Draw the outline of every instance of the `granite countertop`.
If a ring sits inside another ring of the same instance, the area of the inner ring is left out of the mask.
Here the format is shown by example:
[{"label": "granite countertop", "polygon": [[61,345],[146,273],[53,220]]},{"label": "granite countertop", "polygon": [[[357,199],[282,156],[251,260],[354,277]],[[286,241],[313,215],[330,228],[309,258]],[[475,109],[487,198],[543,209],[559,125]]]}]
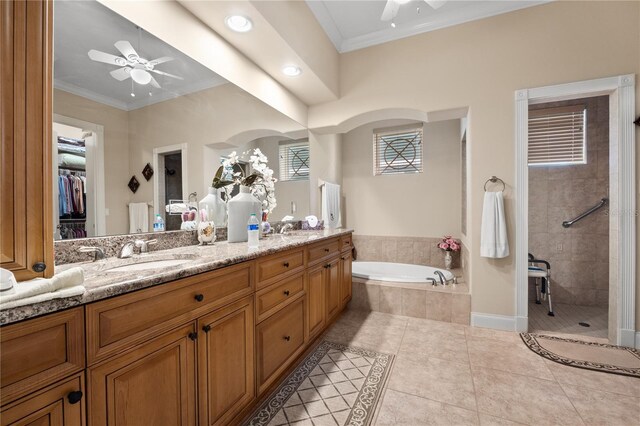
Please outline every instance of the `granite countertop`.
[{"label": "granite countertop", "polygon": [[[59,265],[55,268],[56,273],[75,267],[83,267],[85,278],[84,285],[86,289],[82,296],[51,300],[36,304],[7,309],[0,311],[0,326],[122,294],[221,268],[267,255],[353,232],[350,228],[318,231],[295,231],[286,235],[272,235],[261,240],[258,249],[249,249],[246,242],[237,243],[217,242],[213,245],[203,246],[193,245],[141,254],[127,259],[110,258],[95,262],[84,262]],[[184,260],[184,263],[172,266],[161,266],[157,268],[130,271],[114,271],[109,269],[141,262],[167,261],[168,260]]]}]

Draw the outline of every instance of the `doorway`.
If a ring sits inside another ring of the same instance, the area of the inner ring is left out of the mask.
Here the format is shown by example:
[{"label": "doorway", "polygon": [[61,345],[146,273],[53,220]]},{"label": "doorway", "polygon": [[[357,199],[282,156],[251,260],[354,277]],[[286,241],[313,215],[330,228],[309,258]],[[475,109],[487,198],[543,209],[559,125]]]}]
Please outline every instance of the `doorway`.
[{"label": "doorway", "polygon": [[[516,91],[516,184],[518,188],[516,203],[516,331],[527,331],[529,327],[529,309],[528,254],[530,245],[529,236],[529,196],[528,133],[529,111],[531,105],[602,96],[607,96],[609,101],[609,154],[610,158],[609,179],[609,226],[611,230],[608,247],[609,251],[608,296],[607,337],[610,343],[631,347],[635,346],[635,238],[636,234],[635,219],[635,135],[633,122],[635,110],[635,75],[626,75],[614,77]],[[551,292],[553,299],[553,286]]]},{"label": "doorway", "polygon": [[[187,175],[188,171],[187,164],[187,144],[178,144],[169,146],[154,148],[153,153],[153,160],[154,198],[153,202],[154,210],[154,216],[159,213],[165,223],[165,228],[167,231],[180,229],[182,222],[180,214],[169,214],[167,206],[175,202],[182,203],[188,193]],[[153,216],[149,221],[153,224]]]}]

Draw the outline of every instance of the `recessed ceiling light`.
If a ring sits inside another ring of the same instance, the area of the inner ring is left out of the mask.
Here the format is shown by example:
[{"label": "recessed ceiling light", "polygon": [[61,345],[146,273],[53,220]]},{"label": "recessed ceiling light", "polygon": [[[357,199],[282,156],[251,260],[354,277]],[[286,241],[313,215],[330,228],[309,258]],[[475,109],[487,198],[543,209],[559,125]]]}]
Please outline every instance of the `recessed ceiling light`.
[{"label": "recessed ceiling light", "polygon": [[293,65],[290,65],[283,67],[282,72],[287,76],[293,77],[296,76],[300,75],[303,71],[298,67]]},{"label": "recessed ceiling light", "polygon": [[228,27],[232,30],[238,32],[249,32],[252,28],[252,21],[248,18],[244,16],[240,15],[233,15],[226,17],[225,22]]}]

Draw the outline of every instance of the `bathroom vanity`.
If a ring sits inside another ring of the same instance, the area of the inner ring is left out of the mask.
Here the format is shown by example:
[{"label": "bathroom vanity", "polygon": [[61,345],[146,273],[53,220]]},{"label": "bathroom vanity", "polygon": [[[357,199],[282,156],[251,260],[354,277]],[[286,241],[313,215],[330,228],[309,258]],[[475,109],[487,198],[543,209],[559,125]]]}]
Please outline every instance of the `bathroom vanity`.
[{"label": "bathroom vanity", "polygon": [[118,259],[84,263],[87,291],[83,297],[47,305],[42,309],[21,308],[0,312],[4,326],[0,327],[1,397],[0,419],[2,424],[93,425],[121,424],[140,425],[198,424],[207,425],[236,424],[254,408],[261,397],[276,386],[296,361],[337,317],[351,297],[351,231],[301,232],[291,236],[273,236],[262,241],[259,251],[249,251],[244,244],[219,243],[209,247],[190,246],[164,251],[163,255],[189,260],[180,265],[162,269],[130,270],[117,265]]}]

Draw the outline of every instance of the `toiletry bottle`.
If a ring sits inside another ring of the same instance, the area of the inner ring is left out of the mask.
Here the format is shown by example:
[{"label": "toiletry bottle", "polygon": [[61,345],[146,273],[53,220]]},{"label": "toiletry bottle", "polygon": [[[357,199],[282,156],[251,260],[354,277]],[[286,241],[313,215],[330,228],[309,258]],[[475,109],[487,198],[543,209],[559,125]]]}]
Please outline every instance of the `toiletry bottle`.
[{"label": "toiletry bottle", "polygon": [[255,214],[251,214],[250,218],[247,225],[248,237],[248,248],[258,248],[259,234],[259,222]]},{"label": "toiletry bottle", "polygon": [[153,225],[153,231],[156,232],[161,232],[165,231],[165,224],[160,214],[156,214]]}]

